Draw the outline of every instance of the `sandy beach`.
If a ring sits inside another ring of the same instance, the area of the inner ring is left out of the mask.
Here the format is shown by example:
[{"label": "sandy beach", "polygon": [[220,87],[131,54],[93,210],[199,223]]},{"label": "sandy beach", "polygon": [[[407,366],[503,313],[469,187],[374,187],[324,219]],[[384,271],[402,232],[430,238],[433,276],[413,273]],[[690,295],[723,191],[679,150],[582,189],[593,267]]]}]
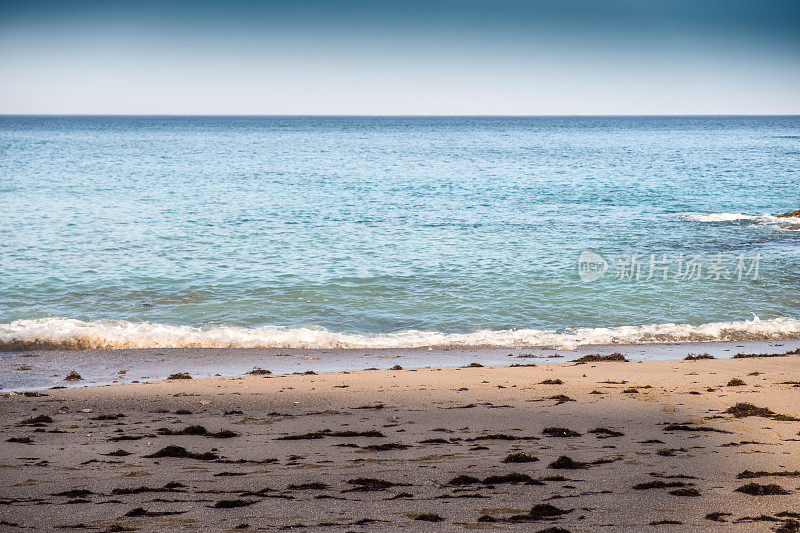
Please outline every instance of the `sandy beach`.
[{"label": "sandy beach", "polygon": [[290,531],[334,533],[507,531],[539,533],[800,532],[800,0],[674,2],[555,0],[424,0],[53,1],[0,1],[0,533]]},{"label": "sandy beach", "polygon": [[149,531],[227,529],[364,531],[373,530],[667,531],[797,531],[800,511],[800,357],[790,356],[686,361],[608,362],[537,364],[535,359],[519,360],[519,366],[411,369],[194,379],[5,394],[0,398],[3,426],[0,459],[3,475],[0,509],[3,530]]}]

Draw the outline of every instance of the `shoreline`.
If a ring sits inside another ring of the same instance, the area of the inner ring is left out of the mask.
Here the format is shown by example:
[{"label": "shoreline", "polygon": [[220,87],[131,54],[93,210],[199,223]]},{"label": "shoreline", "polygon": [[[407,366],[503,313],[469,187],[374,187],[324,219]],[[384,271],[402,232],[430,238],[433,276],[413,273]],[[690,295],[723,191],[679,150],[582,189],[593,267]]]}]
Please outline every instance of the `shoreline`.
[{"label": "shoreline", "polygon": [[[4,438],[0,445],[0,462],[6,482],[0,491],[4,521],[39,530],[83,524],[85,528],[148,531],[247,528],[272,531],[292,527],[388,531],[490,529],[505,531],[539,531],[555,525],[571,532],[688,530],[697,531],[768,531],[795,520],[800,479],[800,356],[686,361],[563,363],[521,367],[439,368],[180,380],[48,391],[46,396],[0,395]],[[752,416],[728,409],[746,402],[772,413]],[[754,486],[778,486],[762,496],[746,493]]]},{"label": "shoreline", "polygon": [[[32,391],[61,387],[90,387],[165,380],[170,374],[187,373],[194,378],[240,377],[257,368],[269,370],[274,376],[312,371],[317,374],[346,371],[351,372],[369,369],[389,369],[397,365],[403,368],[453,368],[475,363],[485,366],[502,366],[567,362],[589,354],[622,353],[629,361],[678,361],[689,355],[707,353],[719,359],[729,358],[736,354],[779,354],[800,349],[800,339],[783,340],[676,342],[662,343],[586,345],[571,349],[559,349],[552,347],[507,346],[503,347],[440,347],[353,349],[213,348],[148,348],[101,350],[39,350],[0,352],[0,393]],[[68,381],[64,379],[73,370],[82,377],[79,381]]]}]

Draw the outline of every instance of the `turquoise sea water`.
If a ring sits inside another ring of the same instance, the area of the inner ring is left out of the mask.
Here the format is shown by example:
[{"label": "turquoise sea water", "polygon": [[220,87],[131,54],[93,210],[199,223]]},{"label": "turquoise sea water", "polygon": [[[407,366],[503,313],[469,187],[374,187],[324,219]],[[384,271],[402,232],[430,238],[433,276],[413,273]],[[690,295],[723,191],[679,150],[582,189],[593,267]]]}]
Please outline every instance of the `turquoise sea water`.
[{"label": "turquoise sea water", "polygon": [[[0,347],[293,346],[371,346],[547,344],[727,338],[799,338],[800,332],[800,218],[776,219],[775,214],[800,209],[800,117],[792,117],[416,118],[317,117],[2,117],[0,126]],[[596,281],[581,280],[577,258],[588,248],[607,261],[607,272]],[[679,270],[691,256],[701,271]],[[651,260],[664,267],[649,278]],[[640,270],[624,268],[633,255]]]}]

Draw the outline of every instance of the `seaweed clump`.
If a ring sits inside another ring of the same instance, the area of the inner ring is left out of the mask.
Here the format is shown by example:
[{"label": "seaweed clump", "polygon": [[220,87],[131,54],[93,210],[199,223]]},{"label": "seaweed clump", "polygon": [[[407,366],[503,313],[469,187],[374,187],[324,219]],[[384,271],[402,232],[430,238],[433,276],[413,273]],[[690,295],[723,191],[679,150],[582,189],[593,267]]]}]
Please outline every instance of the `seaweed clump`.
[{"label": "seaweed clump", "polygon": [[216,453],[212,452],[198,453],[191,452],[180,446],[171,445],[165,447],[158,451],[152,454],[144,456],[146,458],[188,458],[202,460],[212,460],[220,458]]},{"label": "seaweed clump", "polygon": [[535,504],[528,514],[514,515],[509,518],[509,521],[514,522],[520,522],[553,519],[562,517],[563,515],[571,513],[574,509],[562,509],[550,504]]},{"label": "seaweed clump", "polygon": [[581,357],[573,361],[575,363],[606,362],[628,362],[624,355],[618,352],[607,355],[593,354],[589,354]]},{"label": "seaweed clump", "polygon": [[724,413],[732,414],[735,418],[739,418],[752,416],[769,417],[773,416],[776,414],[768,408],[758,407],[750,403],[740,402],[727,409]]},{"label": "seaweed clump", "polygon": [[527,454],[523,452],[519,452],[510,454],[501,461],[504,463],[525,463],[539,461],[538,458]]},{"label": "seaweed clump", "polygon": [[791,493],[777,484],[768,484],[764,485],[750,482],[734,490],[737,492],[755,496],[780,495],[787,495]]},{"label": "seaweed clump", "polygon": [[707,353],[706,353],[696,355],[690,354],[688,355],[683,359],[687,361],[706,360],[715,359],[715,357]]}]

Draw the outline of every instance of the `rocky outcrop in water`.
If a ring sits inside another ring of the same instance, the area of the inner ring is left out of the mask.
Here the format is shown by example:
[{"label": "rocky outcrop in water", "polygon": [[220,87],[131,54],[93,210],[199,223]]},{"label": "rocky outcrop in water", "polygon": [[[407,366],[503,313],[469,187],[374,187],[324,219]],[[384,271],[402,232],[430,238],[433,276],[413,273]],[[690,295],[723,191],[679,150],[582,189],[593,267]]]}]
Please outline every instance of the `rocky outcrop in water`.
[{"label": "rocky outcrop in water", "polygon": [[778,218],[800,218],[800,210],[796,210],[796,211],[789,212],[777,215]]}]

